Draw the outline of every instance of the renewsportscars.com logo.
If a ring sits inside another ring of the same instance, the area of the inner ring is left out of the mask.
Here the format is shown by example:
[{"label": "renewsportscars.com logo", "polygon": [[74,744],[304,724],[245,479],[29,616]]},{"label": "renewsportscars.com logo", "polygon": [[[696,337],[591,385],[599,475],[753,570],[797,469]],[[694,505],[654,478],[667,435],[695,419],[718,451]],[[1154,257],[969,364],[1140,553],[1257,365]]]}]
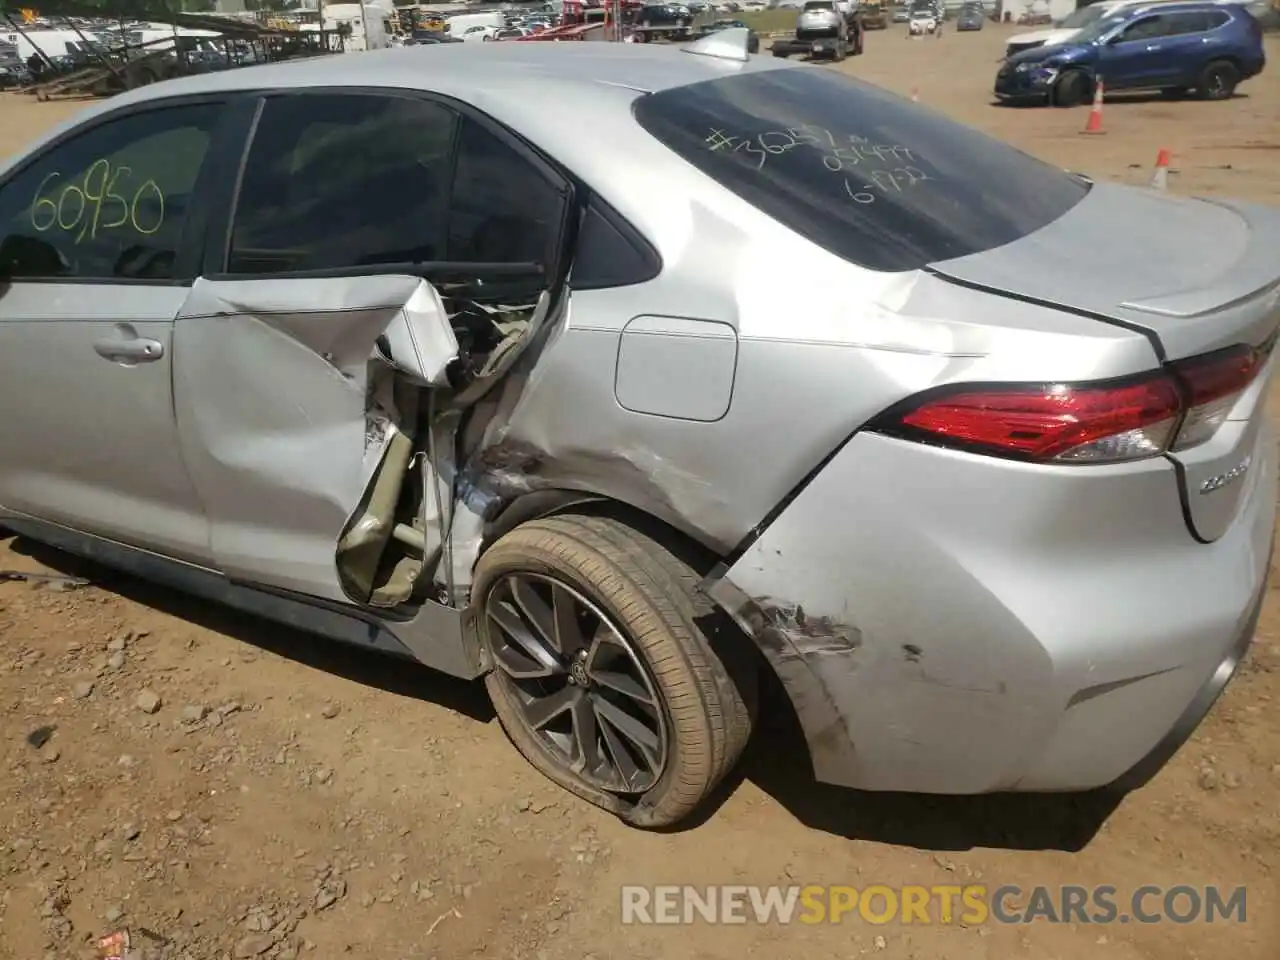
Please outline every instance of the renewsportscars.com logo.
[{"label": "renewsportscars.com logo", "polygon": [[967,885],[773,886],[625,886],[621,888],[621,921],[625,924],[835,924],[850,921],[880,925],[892,923],[977,926],[985,924],[1073,923],[1086,924],[1247,922],[1246,888],[1144,885],[1123,896],[1115,886],[997,886]]}]

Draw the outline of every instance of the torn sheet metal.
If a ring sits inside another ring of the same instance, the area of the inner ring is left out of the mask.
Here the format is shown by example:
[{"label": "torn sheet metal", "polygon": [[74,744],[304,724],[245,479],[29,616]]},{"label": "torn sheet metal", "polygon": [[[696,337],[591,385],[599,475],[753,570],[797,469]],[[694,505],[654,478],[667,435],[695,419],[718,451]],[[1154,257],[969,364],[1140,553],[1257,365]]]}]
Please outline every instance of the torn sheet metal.
[{"label": "torn sheet metal", "polygon": [[196,281],[176,323],[174,358],[175,402],[184,459],[208,515],[212,553],[227,576],[336,600],[346,600],[334,563],[334,546],[360,500],[395,426],[412,434],[415,423],[399,424],[391,386],[379,380],[376,345],[391,330],[397,345],[386,350],[392,363],[429,380],[437,379],[457,350],[438,296],[417,276],[370,276],[350,278]]},{"label": "torn sheet metal", "polygon": [[[745,634],[757,642],[789,696],[808,745],[815,775],[827,783],[832,771],[848,772],[856,768],[857,756],[854,741],[848,729],[838,700],[822,676],[827,669],[854,668],[862,646],[861,633],[854,627],[836,624],[823,617],[809,625],[804,609],[794,604],[777,604],[766,598],[759,604],[728,579],[721,568],[703,584],[703,591],[738,624]],[[820,658],[832,661],[830,665],[814,662]]]},{"label": "torn sheet metal", "polygon": [[437,291],[425,281],[421,281],[382,335],[387,348],[381,355],[390,366],[416,383],[429,388],[446,385],[446,370],[459,355],[459,346],[445,307]]}]

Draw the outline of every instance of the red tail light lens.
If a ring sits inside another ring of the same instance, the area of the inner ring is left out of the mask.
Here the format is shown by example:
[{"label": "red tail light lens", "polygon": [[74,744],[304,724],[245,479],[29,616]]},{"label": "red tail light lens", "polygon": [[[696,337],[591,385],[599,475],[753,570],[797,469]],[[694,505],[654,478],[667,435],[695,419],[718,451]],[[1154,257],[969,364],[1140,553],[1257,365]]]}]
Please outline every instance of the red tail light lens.
[{"label": "red tail light lens", "polygon": [[1269,348],[1258,349],[1240,347],[1176,364],[1172,368],[1185,387],[1188,409],[1173,446],[1174,450],[1184,450],[1208,440],[1217,430],[1265,364],[1269,353]]},{"label": "red tail light lens", "polygon": [[1101,463],[1139,459],[1194,446],[1210,438],[1266,362],[1267,350],[1237,348],[1180,363],[1141,379],[1115,383],[1084,384],[1018,385],[978,388],[962,386],[929,398],[873,427],[895,436],[998,456],[1042,462]]}]

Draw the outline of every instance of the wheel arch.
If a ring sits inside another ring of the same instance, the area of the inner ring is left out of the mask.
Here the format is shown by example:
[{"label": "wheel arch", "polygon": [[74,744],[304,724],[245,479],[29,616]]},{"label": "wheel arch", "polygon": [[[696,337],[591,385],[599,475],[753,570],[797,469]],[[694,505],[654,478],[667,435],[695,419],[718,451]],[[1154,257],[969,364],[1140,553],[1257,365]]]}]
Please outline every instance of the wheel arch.
[{"label": "wheel arch", "polygon": [[1085,101],[1094,96],[1097,84],[1097,74],[1092,66],[1083,64],[1074,64],[1062,70],[1054,80],[1050,89],[1050,106],[1061,106],[1059,98],[1059,92],[1064,80],[1070,76],[1078,74],[1083,77],[1086,85],[1083,94]]},{"label": "wheel arch", "polygon": [[1225,63],[1235,69],[1240,79],[1244,78],[1244,71],[1243,64],[1237,56],[1228,52],[1223,52],[1204,61],[1195,75],[1194,81],[1198,82],[1209,68],[1215,64]]},{"label": "wheel arch", "polygon": [[635,529],[660,543],[701,575],[706,576],[725,556],[690,530],[683,529],[638,506],[606,494],[563,488],[546,488],[522,494],[510,499],[484,526],[481,545],[476,557],[477,562],[492,545],[508,532],[527,522],[566,513],[579,513],[608,517]]},{"label": "wheel arch", "polygon": [[[525,523],[558,515],[574,514],[604,517],[618,522],[653,540],[693,570],[704,583],[725,563],[729,555],[650,512],[609,495],[562,488],[552,488],[530,492],[513,498],[485,524],[481,546],[476,556],[477,563],[491,547],[506,534]],[[711,645],[723,655],[729,654],[719,645],[731,644],[734,648],[750,652],[757,673],[765,682],[760,695],[767,698],[771,709],[794,710],[788,697],[771,695],[782,689],[781,680],[771,662],[762,653],[757,642],[721,604],[706,594],[706,616],[710,618],[705,632]],[[472,595],[470,605],[471,630],[479,632],[474,618],[480,617],[479,597]],[[487,673],[493,666],[483,657],[483,672]]]}]

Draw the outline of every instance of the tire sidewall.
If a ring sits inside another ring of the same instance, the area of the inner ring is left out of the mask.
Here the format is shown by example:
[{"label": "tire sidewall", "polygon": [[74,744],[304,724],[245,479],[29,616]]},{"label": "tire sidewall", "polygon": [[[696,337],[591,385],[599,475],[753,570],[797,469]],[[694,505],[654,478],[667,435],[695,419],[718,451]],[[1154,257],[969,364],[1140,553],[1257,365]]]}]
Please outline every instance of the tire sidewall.
[{"label": "tire sidewall", "polygon": [[522,557],[507,556],[499,542],[485,556],[490,562],[485,564],[475,583],[476,628],[484,650],[492,658],[492,645],[489,620],[485,613],[488,600],[499,579],[509,573],[532,573],[563,581],[587,596],[617,627],[640,656],[645,673],[660,697],[659,707],[666,733],[667,755],[663,771],[657,783],[631,803],[579,780],[564,769],[539,738],[526,729],[518,707],[494,666],[485,677],[485,684],[504,730],[534,767],[554,782],[576,795],[613,813],[629,823],[646,826],[646,813],[655,807],[681,768],[681,747],[668,704],[672,691],[651,665],[651,652],[632,633],[625,618],[609,598],[597,591],[573,565],[552,553],[540,549],[534,557],[526,547]]},{"label": "tire sidewall", "polygon": [[1053,88],[1052,95],[1052,101],[1054,106],[1069,107],[1082,105],[1088,98],[1090,84],[1087,77],[1081,70],[1070,70],[1057,80]]},{"label": "tire sidewall", "polygon": [[[1231,98],[1239,81],[1239,73],[1231,63],[1224,61],[1215,61],[1206,67],[1201,79],[1200,91],[1204,99],[1213,100],[1226,100]],[[1221,90],[1214,90],[1213,83],[1215,78],[1220,78]]]}]

